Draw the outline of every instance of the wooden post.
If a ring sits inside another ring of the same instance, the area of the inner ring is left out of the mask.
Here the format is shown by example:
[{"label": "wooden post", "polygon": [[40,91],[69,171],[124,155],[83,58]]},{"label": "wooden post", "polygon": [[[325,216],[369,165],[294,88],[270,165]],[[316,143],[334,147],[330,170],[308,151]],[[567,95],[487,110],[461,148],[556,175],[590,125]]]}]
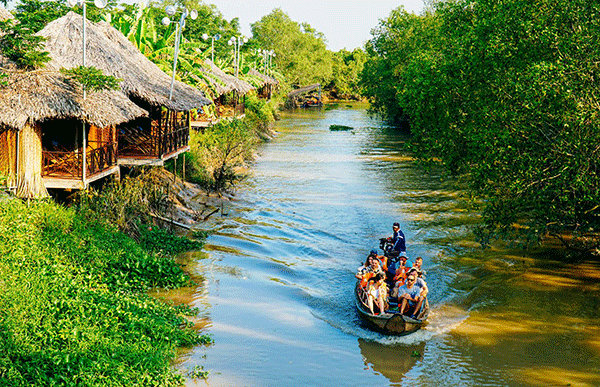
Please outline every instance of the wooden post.
[{"label": "wooden post", "polygon": [[82,167],[82,175],[83,189],[87,188],[86,176],[87,172],[87,141],[86,126],[84,121],[82,128],[82,146],[83,150]]}]

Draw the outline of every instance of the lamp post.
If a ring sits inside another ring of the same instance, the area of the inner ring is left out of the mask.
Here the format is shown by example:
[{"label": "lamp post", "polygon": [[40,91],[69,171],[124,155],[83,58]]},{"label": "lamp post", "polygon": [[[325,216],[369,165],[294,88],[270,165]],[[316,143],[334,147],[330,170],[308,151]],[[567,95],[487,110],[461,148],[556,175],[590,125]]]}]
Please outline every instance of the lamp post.
[{"label": "lamp post", "polygon": [[272,64],[272,58],[276,56],[276,53],[272,50],[263,50],[262,53],[263,53],[263,57],[265,74],[269,76],[270,76],[271,72]]},{"label": "lamp post", "polygon": [[237,77],[239,74],[239,64],[241,56],[240,52],[241,48],[242,45],[248,41],[246,37],[236,37],[232,36],[228,42],[229,45],[233,45],[234,47],[234,60],[235,76]]},{"label": "lamp post", "polygon": [[[193,21],[196,19],[198,15],[197,11],[195,10],[188,11],[188,9],[184,7],[181,11],[181,16],[179,21],[176,27],[176,36],[174,56],[173,64],[172,77],[170,87],[169,96],[169,100],[172,100],[172,95],[175,78],[178,54],[182,31],[185,25],[185,20],[189,15]],[[162,20],[162,25],[168,26],[172,22],[170,18],[176,14],[178,10],[175,6],[170,5],[165,8],[165,12],[168,16],[164,17]]]},{"label": "lamp post", "polygon": [[[218,34],[215,35],[210,37],[211,39],[211,51],[212,57],[211,55],[211,60],[214,64],[214,44],[215,40],[219,40],[221,36]],[[207,40],[209,37],[209,35],[205,33],[201,36],[203,40]]]},{"label": "lamp post", "polygon": [[[82,66],[85,67],[86,65],[86,9],[87,9],[85,0],[67,0],[68,5],[71,7],[78,5],[82,7],[83,11],[82,25]],[[98,8],[102,9],[106,7],[107,4],[107,0],[94,0],[94,5]],[[84,87],[84,100],[86,97],[86,91]]]},{"label": "lamp post", "polygon": [[271,76],[272,72],[272,65],[273,65],[272,61],[276,54],[272,49],[269,53],[270,54],[269,61],[269,71],[268,76]]},{"label": "lamp post", "polygon": [[[86,9],[87,9],[85,0],[67,0],[68,5],[71,7],[78,5],[82,7],[83,11],[82,24],[82,66],[86,67]],[[87,172],[87,146],[86,125],[84,120],[82,127],[82,175],[83,189],[87,188],[86,178]],[[94,5],[101,9],[105,8],[107,4],[107,0],[94,0]],[[83,88],[83,99],[86,100],[86,90],[84,85]],[[77,131],[76,132],[76,147],[78,146]]]}]

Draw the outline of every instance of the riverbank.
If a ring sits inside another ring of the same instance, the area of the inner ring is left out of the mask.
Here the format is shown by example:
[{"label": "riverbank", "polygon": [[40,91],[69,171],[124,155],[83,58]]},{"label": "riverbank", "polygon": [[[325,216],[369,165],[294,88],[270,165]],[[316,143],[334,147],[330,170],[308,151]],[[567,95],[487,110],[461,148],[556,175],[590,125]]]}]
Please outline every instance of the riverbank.
[{"label": "riverbank", "polygon": [[177,242],[159,230],[147,230],[138,242],[97,219],[91,219],[72,208],[65,208],[50,201],[26,202],[6,196],[0,199],[0,293],[0,374],[2,385],[21,386],[61,384],[99,386],[112,385],[116,386],[145,385],[178,386],[183,377],[172,369],[170,363],[178,347],[210,342],[210,337],[197,335],[185,317],[194,313],[188,307],[169,304],[149,296],[146,290],[154,288],[174,288],[189,284],[189,278],[171,256],[150,246],[176,246]]}]

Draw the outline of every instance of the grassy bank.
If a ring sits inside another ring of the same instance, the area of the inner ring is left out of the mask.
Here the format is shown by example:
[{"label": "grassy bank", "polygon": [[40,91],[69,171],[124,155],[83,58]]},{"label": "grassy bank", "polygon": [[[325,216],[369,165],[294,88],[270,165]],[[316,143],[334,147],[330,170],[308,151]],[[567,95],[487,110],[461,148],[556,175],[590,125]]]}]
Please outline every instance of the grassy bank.
[{"label": "grassy bank", "polygon": [[194,345],[208,340],[191,330],[184,316],[192,311],[186,307],[174,306],[148,296],[145,291],[152,287],[177,287],[188,283],[188,278],[181,268],[167,255],[147,250],[160,245],[160,238],[171,238],[170,245],[176,245],[170,236],[146,229],[139,243],[105,222],[90,217],[90,213],[67,209],[52,202],[38,202],[28,205],[21,200],[0,197],[0,317],[0,386],[65,385],[106,386],[172,386],[181,384],[181,378],[170,366],[176,347]]}]

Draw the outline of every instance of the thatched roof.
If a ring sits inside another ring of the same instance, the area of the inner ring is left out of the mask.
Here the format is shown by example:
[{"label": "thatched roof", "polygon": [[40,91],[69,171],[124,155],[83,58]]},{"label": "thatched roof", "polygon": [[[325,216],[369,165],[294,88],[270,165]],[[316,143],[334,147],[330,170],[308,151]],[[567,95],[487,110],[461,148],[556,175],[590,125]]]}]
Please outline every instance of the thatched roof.
[{"label": "thatched roof", "polygon": [[147,116],[147,112],[139,107],[130,100],[120,91],[88,92],[84,101],[81,88],[68,80],[63,74],[53,71],[42,70],[28,72],[8,70],[4,69],[8,76],[7,86],[0,86],[0,127],[7,127],[20,130],[28,123],[45,121],[51,119],[61,119],[74,118],[99,127],[103,127],[119,124],[143,116]]},{"label": "thatched roof", "polygon": [[205,79],[201,79],[193,74],[192,77],[198,82],[204,83],[208,83],[211,87],[216,95],[219,96],[230,92],[236,90],[235,84],[229,80],[224,78],[219,74],[212,72],[210,66],[206,65],[202,71]]},{"label": "thatched roof", "polygon": [[[106,74],[122,79],[121,86],[123,91],[132,98],[137,98],[146,102],[153,106],[164,106],[172,110],[183,111],[194,109],[211,103],[201,91],[178,81],[174,84],[172,100],[169,100],[171,77],[161,70],[138,50],[126,37],[106,22],[94,23],[86,20],[86,64],[98,68]],[[52,58],[46,67],[54,69],[71,68],[82,65],[82,16],[70,11],[67,15],[50,23],[42,30],[38,34],[48,39],[45,43],[46,49]]]},{"label": "thatched roof", "polygon": [[313,84],[307,86],[301,87],[290,92],[289,92],[287,97],[290,98],[296,97],[300,95],[317,89],[320,88],[320,84]]},{"label": "thatched roof", "polygon": [[0,20],[13,19],[14,19],[14,16],[7,10],[1,6],[0,7]]},{"label": "thatched roof", "polygon": [[267,85],[277,85],[279,82],[274,78],[262,73],[257,70],[253,68],[251,68],[248,73],[248,74],[261,80],[261,87]]},{"label": "thatched roof", "polygon": [[211,74],[222,82],[228,90],[227,92],[234,90],[241,94],[245,94],[254,89],[255,89],[252,85],[247,82],[236,77],[226,73],[215,65],[211,60],[205,58],[204,63],[205,73]]}]

